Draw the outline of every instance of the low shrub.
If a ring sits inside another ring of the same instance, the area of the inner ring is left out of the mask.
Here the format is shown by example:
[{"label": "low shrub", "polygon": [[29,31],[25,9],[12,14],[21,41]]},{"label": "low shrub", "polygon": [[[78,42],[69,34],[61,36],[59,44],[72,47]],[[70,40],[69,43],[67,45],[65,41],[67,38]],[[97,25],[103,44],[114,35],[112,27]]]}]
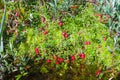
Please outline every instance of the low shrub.
[{"label": "low shrub", "polygon": [[[5,67],[4,75],[6,73],[8,76],[10,80],[10,75],[14,75],[11,77],[18,80],[23,79],[24,80],[30,78],[36,78],[41,77],[41,79],[55,79],[53,80],[61,79],[61,80],[65,79],[70,79],[75,80],[82,79],[86,80],[88,79],[92,80],[101,79],[106,79],[115,78],[116,80],[117,73],[119,70],[119,63],[120,62],[116,63],[119,59],[119,54],[115,51],[113,56],[111,49],[114,49],[114,41],[108,31],[104,24],[100,23],[98,19],[94,16],[94,12],[93,7],[92,5],[86,4],[86,5],[85,9],[81,11],[75,16],[70,16],[67,14],[64,15],[64,17],[55,19],[55,20],[49,15],[47,15],[45,11],[41,13],[37,11],[31,12],[22,7],[16,9],[12,8],[7,16],[7,23],[5,32],[6,38],[4,42],[5,43],[4,52],[4,53],[8,55],[5,57],[6,62],[2,61]],[[78,6],[79,9],[82,6]],[[29,77],[32,75],[34,77]],[[38,72],[38,75],[34,75],[37,74]]]}]

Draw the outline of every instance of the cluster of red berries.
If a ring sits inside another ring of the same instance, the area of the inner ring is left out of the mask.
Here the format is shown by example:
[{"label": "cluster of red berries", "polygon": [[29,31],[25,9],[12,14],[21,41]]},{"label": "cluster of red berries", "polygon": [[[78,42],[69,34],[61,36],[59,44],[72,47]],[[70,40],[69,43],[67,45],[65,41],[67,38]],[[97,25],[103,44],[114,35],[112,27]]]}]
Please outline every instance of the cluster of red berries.
[{"label": "cluster of red berries", "polygon": [[[69,36],[66,32],[62,32],[62,35],[65,37],[63,38],[68,38]],[[58,24],[61,28],[63,26],[63,22],[61,21],[59,21]]]},{"label": "cluster of red berries", "polygon": [[44,27],[41,27],[40,30],[41,32],[42,30],[44,35],[48,34],[49,31],[44,29]]},{"label": "cluster of red berries", "polygon": [[65,60],[62,58],[58,57],[56,61],[56,64],[59,64],[63,62]]},{"label": "cluster of red berries", "polygon": [[[45,31],[43,33],[44,35],[48,34],[48,30],[45,30],[43,26],[41,29],[40,27],[40,31]],[[46,20],[44,16],[41,16],[41,22],[44,23],[46,22]]]},{"label": "cluster of red berries", "polygon": [[[80,53],[79,56],[81,59],[85,59],[85,54],[84,53]],[[71,58],[72,61],[76,60],[75,59],[75,55],[72,55]]]},{"label": "cluster of red berries", "polygon": [[[64,62],[64,58],[56,57],[55,55],[54,60],[56,61],[56,65],[57,64]],[[79,56],[81,59],[85,59],[85,54],[84,53],[80,53]],[[35,48],[35,51],[36,55],[39,55],[39,51],[40,52],[38,48]],[[69,58],[73,61],[75,60],[75,55],[73,55]],[[45,61],[48,63],[50,63],[52,61],[49,59]]]},{"label": "cluster of red berries", "polygon": [[[64,60],[65,59],[60,57],[54,56],[55,64],[57,65],[63,62],[64,62],[64,61],[67,63],[71,62],[69,61],[72,60],[70,61],[75,61],[76,59],[75,55],[71,55],[69,59],[65,60],[67,61]],[[80,59],[85,59],[86,55],[83,53],[81,53],[78,55]],[[68,38],[69,36],[70,35],[66,32],[62,32],[62,35],[64,38]],[[99,76],[101,72],[101,70],[99,69],[95,72],[96,76]],[[48,30],[44,30],[44,28],[39,29],[42,31],[45,31],[43,33],[44,35],[48,34]],[[84,45],[89,45],[92,43],[90,41],[86,41],[85,40]],[[35,51],[36,55],[39,55],[39,51],[40,52],[38,48],[35,48]],[[41,18],[41,22],[45,23],[44,22],[46,21],[45,17],[42,16]],[[63,22],[61,21],[59,21],[58,24],[61,28],[63,26]],[[51,59],[47,59],[46,62],[47,63],[51,63]],[[107,37],[104,37],[103,40],[106,41],[107,39]],[[18,13],[14,14],[18,17]]]},{"label": "cluster of red berries", "polygon": [[63,38],[68,38],[69,36],[66,32],[62,32],[62,35],[65,37]]},{"label": "cluster of red berries", "polygon": [[[62,35],[65,37],[63,38],[68,38],[69,36],[66,32],[62,32]],[[44,16],[41,17],[41,21],[43,24],[46,20]],[[61,21],[59,21],[58,24],[61,28],[63,26],[63,22]],[[44,35],[48,34],[48,30],[47,30],[43,32]],[[45,29],[41,28],[40,27],[40,31],[43,31]]]},{"label": "cluster of red berries", "polygon": [[[55,63],[57,65],[63,62],[65,60],[62,58],[58,57]],[[51,63],[51,60],[49,59],[46,60],[47,63]]]},{"label": "cluster of red berries", "polygon": [[[64,62],[64,58],[57,57],[55,56],[54,60],[55,58],[55,64],[57,65],[63,62]],[[85,54],[84,53],[80,53],[79,56],[81,59],[85,59]],[[96,76],[99,76],[101,72],[101,70],[99,69],[95,72]],[[35,51],[36,55],[39,55],[39,51],[40,52],[38,48],[35,48]],[[73,61],[76,59],[75,56],[76,55],[73,55],[69,58]],[[47,58],[46,63],[51,63],[51,61],[52,60],[48,59]],[[69,63],[69,60],[66,60],[66,63]]]}]

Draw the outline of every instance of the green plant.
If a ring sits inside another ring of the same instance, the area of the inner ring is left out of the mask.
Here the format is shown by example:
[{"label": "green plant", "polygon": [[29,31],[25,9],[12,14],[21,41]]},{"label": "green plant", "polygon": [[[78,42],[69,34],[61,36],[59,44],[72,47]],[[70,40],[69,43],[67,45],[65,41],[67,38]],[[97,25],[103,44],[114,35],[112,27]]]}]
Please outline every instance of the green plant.
[{"label": "green plant", "polygon": [[[100,23],[96,18],[94,14],[93,6],[86,4],[86,6],[85,10],[78,12],[79,14],[73,17],[68,17],[70,16],[66,15],[60,20],[58,18],[55,22],[49,18],[52,16],[48,15],[46,17],[46,13],[42,13],[38,15],[38,11],[34,11],[32,14],[34,18],[34,22],[38,21],[39,22],[34,24],[36,25],[22,25],[20,24],[24,24],[20,18],[21,15],[20,13],[18,17],[17,16],[17,20],[20,20],[19,24],[15,30],[17,30],[18,31],[17,36],[15,32],[13,32],[10,38],[8,34],[8,40],[6,40],[8,44],[5,45],[5,51],[13,58],[10,63],[15,65],[14,66],[18,68],[19,75],[16,75],[16,78],[21,78],[26,75],[21,75],[24,74],[39,73],[42,75],[47,74],[51,75],[49,74],[50,70],[55,75],[54,79],[59,79],[55,76],[60,76],[63,80],[67,76],[69,76],[66,74],[71,74],[71,75],[75,74],[74,78],[87,79],[89,79],[84,76],[89,75],[93,75],[88,78],[95,79],[97,79],[97,76],[104,79],[112,77],[108,74],[112,74],[112,72],[109,73],[104,71],[110,71],[106,69],[112,66],[112,58],[110,53],[107,48],[107,46],[111,46],[109,47],[112,48],[114,43],[109,34],[105,25]],[[24,17],[29,19],[29,14],[32,13],[27,10]],[[83,77],[78,77],[77,75],[81,75]],[[38,16],[41,16],[42,14],[42,19]],[[91,69],[90,66],[94,66]],[[118,57],[115,59],[118,60]],[[62,21],[62,26],[61,24]]]},{"label": "green plant", "polygon": [[0,30],[0,53],[3,52],[3,32],[5,27],[4,26],[5,19],[6,13],[6,4],[4,0],[4,6],[5,4],[4,9],[5,7],[4,12],[4,13],[2,18]]},{"label": "green plant", "polygon": [[85,6],[85,2],[81,0],[76,0],[78,1],[74,0],[55,0],[51,1],[46,1],[46,12],[47,10],[46,14],[47,13],[53,18],[60,18],[60,19],[66,15],[66,14],[70,16],[70,17],[74,17],[77,13],[78,15],[78,12],[83,12],[81,11],[85,9],[83,8],[87,7]]},{"label": "green plant", "polygon": [[[4,64],[2,63],[6,62],[4,58],[5,58],[5,56],[7,55],[3,54],[4,49],[3,40],[4,37],[3,34],[5,28],[4,23],[5,23],[6,11],[6,4],[5,0],[4,1],[4,11],[1,22],[0,27],[0,71],[3,71],[0,73],[1,74],[0,79],[3,79],[3,75],[4,75],[2,72],[5,72]],[[1,2],[2,2],[2,1],[1,0]]]},{"label": "green plant", "polygon": [[[113,1],[109,0],[103,0],[105,1],[101,0],[96,1],[98,2],[98,6],[96,5],[97,10],[101,12],[103,14],[106,14],[110,16],[110,17],[108,21],[108,26],[110,29],[114,29],[118,31],[116,32],[119,32],[119,28],[118,30],[119,24],[120,10],[119,9],[120,5],[119,0],[111,0]],[[104,16],[105,15],[103,15],[103,16]]]},{"label": "green plant", "polygon": [[118,62],[117,64],[116,57],[116,56],[120,54],[116,54],[119,53],[120,49],[119,51],[120,44],[119,46],[119,33],[120,35],[119,31],[120,23],[119,25],[120,21],[120,2],[119,4],[120,0],[97,0],[97,5],[95,5],[95,6],[98,12],[99,11],[101,13],[101,17],[105,19],[103,22],[105,21],[106,23],[106,25],[109,29],[109,33],[112,38],[113,38],[114,42],[112,49],[109,45],[108,48],[108,50],[112,53],[113,63],[116,63],[114,64],[112,65],[114,66],[118,66],[120,63]]},{"label": "green plant", "polygon": [[[46,3],[50,5],[50,9],[54,9],[51,11],[55,11],[53,12],[55,16],[56,15],[57,15],[59,11],[68,11],[69,7],[73,4],[73,1],[66,0],[62,1],[56,0],[51,1],[53,2],[48,2]],[[49,7],[49,6],[48,5],[48,7]]]},{"label": "green plant", "polygon": [[[118,52],[116,51],[113,53],[117,54],[114,57],[114,61],[111,52],[112,54],[114,47],[114,41],[108,31],[108,27],[107,29],[104,24],[100,23],[98,19],[94,16],[94,13],[93,6],[89,4],[85,4],[84,7],[80,5],[80,6],[77,5],[76,1],[72,1],[74,2],[64,7],[62,6],[66,3],[62,2],[58,2],[61,0],[47,1],[44,3],[45,5],[41,5],[36,1],[31,3],[27,3],[28,0],[23,1],[21,0],[20,4],[19,1],[15,1],[15,3],[8,2],[8,4],[7,9],[11,11],[8,12],[7,19],[7,23],[5,31],[5,40],[4,47],[6,56],[1,59],[6,65],[6,73],[5,77],[10,79],[13,78],[18,80],[20,79],[24,80],[28,79],[32,79],[37,76],[37,79],[39,75],[41,79],[50,79],[59,80],[57,79],[65,80],[69,80],[71,79],[76,80],[80,79],[87,80],[105,79],[104,80],[112,78],[116,78],[117,74],[117,73],[114,72],[117,72],[120,68],[119,62],[114,64],[113,63],[119,60]],[[50,9],[54,9],[56,10],[52,10],[52,13],[54,13],[57,15],[51,14],[51,11],[47,12],[48,8],[47,8],[45,7],[49,5],[46,4],[52,4],[55,6],[49,8]],[[59,14],[59,10],[61,10],[62,9],[65,14]],[[77,11],[77,14],[74,14],[74,10]],[[70,10],[70,17],[69,15],[68,15]],[[116,75],[111,75],[114,73]],[[12,74],[14,76],[9,76]],[[51,17],[55,17],[55,21],[54,18]],[[71,10],[68,9],[72,8]],[[17,17],[16,15],[17,12]]]}]

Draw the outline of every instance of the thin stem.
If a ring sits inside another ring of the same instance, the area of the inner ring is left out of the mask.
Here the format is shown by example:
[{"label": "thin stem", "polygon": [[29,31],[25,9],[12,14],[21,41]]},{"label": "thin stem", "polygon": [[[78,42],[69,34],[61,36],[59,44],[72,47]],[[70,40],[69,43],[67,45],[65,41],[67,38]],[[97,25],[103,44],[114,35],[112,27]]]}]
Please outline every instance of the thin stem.
[{"label": "thin stem", "polygon": [[45,0],[42,0],[44,7],[46,6]]},{"label": "thin stem", "polygon": [[4,14],[3,14],[1,23],[0,28],[0,53],[3,52],[3,37],[4,25],[6,14],[6,4],[5,0],[4,1]]}]

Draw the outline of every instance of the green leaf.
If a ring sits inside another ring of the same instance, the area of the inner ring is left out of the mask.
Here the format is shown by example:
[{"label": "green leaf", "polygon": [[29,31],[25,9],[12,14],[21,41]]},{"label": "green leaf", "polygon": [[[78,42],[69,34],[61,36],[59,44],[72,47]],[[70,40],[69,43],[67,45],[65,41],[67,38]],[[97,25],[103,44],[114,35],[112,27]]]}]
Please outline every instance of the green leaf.
[{"label": "green leaf", "polygon": [[6,4],[5,0],[4,1],[4,13],[3,14],[1,23],[0,28],[0,53],[3,52],[3,32],[5,28],[4,25],[6,14]]},{"label": "green leaf", "polygon": [[56,6],[52,3],[47,3],[52,7]]}]

